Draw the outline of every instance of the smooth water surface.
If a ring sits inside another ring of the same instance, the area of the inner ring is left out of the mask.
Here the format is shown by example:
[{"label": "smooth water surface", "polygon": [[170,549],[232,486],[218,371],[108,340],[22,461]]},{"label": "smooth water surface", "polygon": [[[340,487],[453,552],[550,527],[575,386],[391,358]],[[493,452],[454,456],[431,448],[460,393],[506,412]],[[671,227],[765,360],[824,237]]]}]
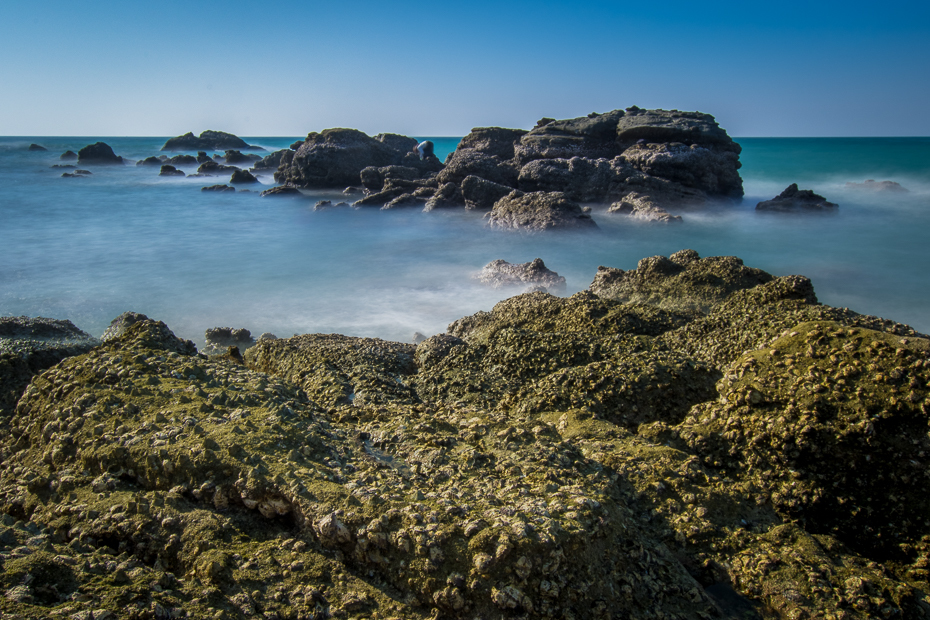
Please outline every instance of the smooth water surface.
[{"label": "smooth water surface", "polygon": [[[471,277],[494,258],[523,263],[538,257],[568,280],[569,293],[587,288],[600,264],[631,270],[642,257],[693,248],[703,255],[733,255],[777,275],[800,273],[812,278],[820,301],[912,324],[921,331],[930,333],[930,250],[930,139],[741,139],[745,198],[741,204],[684,212],[682,225],[643,224],[593,208],[600,230],[587,233],[520,234],[486,229],[480,212],[358,209],[312,210],[317,199],[344,200],[338,192],[317,192],[304,199],[259,198],[258,191],[275,183],[267,173],[254,193],[214,194],[199,191],[202,186],[228,182],[228,178],[159,178],[157,167],[93,166],[89,178],[61,178],[62,169],[50,168],[67,148],[76,151],[99,138],[0,137],[0,314],[67,318],[92,335],[100,335],[114,317],[129,309],[164,321],[179,335],[202,343],[204,330],[214,326],[248,327],[255,335],[268,331],[282,337],[305,332],[334,332],[410,341],[414,332],[441,333],[450,321],[484,309],[520,290],[487,290]],[[833,215],[756,213],[754,204],[777,194],[793,181],[841,205]],[[119,154],[132,161],[156,154],[166,138],[102,138]],[[911,191],[901,194],[881,194],[846,188],[846,181],[895,180]],[[245,138],[270,150],[287,147],[295,138]],[[457,138],[433,138],[440,159],[454,148]],[[32,141],[49,148],[47,153],[25,151]]]}]

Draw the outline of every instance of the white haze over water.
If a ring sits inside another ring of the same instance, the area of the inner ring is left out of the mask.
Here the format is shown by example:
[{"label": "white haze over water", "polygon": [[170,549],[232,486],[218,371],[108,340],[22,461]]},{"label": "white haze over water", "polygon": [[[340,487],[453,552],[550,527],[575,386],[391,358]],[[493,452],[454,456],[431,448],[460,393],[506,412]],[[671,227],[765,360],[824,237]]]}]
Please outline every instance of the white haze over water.
[{"label": "white haze over water", "polygon": [[[741,139],[746,199],[740,204],[683,212],[683,225],[649,225],[593,210],[601,230],[587,233],[520,234],[485,229],[481,214],[457,210],[423,213],[418,210],[339,209],[312,211],[317,199],[344,200],[338,192],[318,192],[303,200],[260,198],[257,193],[212,194],[199,191],[202,186],[228,182],[228,177],[185,179],[158,177],[158,167],[90,167],[91,178],[60,178],[61,169],[50,169],[63,151],[95,142],[96,138],[0,138],[0,314],[67,318],[98,337],[114,317],[129,309],[166,322],[177,334],[202,344],[204,330],[214,326],[247,327],[256,336],[268,330],[283,338],[295,333],[328,332],[410,341],[415,330],[428,335],[444,331],[449,322],[493,305],[520,290],[492,290],[479,285],[471,276],[494,258],[523,263],[538,257],[568,280],[569,293],[587,288],[600,264],[631,270],[641,258],[692,247],[702,255],[733,255],[776,275],[799,273],[812,277],[820,301],[908,323],[930,333],[930,278],[927,243],[930,224],[930,139]],[[793,181],[841,205],[836,215],[756,213],[755,203],[778,194]],[[165,138],[103,138],[120,155],[134,160],[157,153]],[[847,189],[846,181],[896,180],[911,191],[905,194],[877,194]],[[272,149],[289,146],[291,138],[245,138]],[[456,142],[435,140],[440,158]],[[26,152],[31,141],[47,146],[48,153]],[[263,188],[274,184],[266,173]]]}]

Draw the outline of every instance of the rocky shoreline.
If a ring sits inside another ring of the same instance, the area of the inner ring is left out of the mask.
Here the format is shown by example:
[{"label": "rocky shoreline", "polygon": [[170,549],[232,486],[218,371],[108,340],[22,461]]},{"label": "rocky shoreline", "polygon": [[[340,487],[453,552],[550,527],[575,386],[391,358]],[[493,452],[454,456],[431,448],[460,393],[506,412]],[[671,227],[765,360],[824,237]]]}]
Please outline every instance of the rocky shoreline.
[{"label": "rocky shoreline", "polygon": [[[156,320],[125,314],[99,342],[63,321],[4,319],[0,332],[0,613],[3,618],[617,618],[930,618],[930,399],[930,338],[902,324],[819,304],[810,281],[802,276],[775,277],[734,257],[706,257],[687,250],[644,259],[631,271],[600,267],[589,290],[564,298],[536,291],[512,297],[415,345],[316,333],[283,339],[262,336],[247,350],[206,357]],[[512,159],[573,153],[579,141],[560,133],[558,138],[521,141]],[[215,342],[254,343],[250,333],[220,327]],[[493,267],[508,277],[545,269],[534,264]]]}]

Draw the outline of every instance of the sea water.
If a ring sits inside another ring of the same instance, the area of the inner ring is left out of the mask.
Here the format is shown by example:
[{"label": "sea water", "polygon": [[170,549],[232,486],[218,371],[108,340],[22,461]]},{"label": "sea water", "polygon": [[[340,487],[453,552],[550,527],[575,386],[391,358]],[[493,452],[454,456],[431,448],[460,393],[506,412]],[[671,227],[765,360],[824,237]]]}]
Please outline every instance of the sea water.
[{"label": "sea water", "polygon": [[[488,289],[472,277],[494,258],[523,263],[538,257],[567,280],[569,294],[589,287],[599,264],[633,270],[640,258],[691,248],[703,255],[734,255],[775,275],[809,275],[822,302],[911,324],[921,332],[930,332],[930,138],[741,139],[745,197],[743,202],[680,212],[685,221],[678,225],[643,223],[593,207],[598,231],[527,234],[487,229],[481,213],[451,210],[312,209],[317,200],[346,200],[338,191],[316,191],[302,199],[261,198],[257,192],[209,193],[200,189],[229,179],[158,177],[158,166],[80,166],[94,173],[86,178],[61,178],[59,155],[103,139],[129,161],[157,154],[166,137],[0,137],[0,315],[27,315],[67,319],[98,337],[114,317],[129,309],[166,322],[178,335],[202,344],[204,331],[218,325],[287,337],[296,333],[327,332],[409,341],[417,331],[428,335],[443,332],[450,321],[492,306],[520,289]],[[774,197],[793,181],[841,205],[835,214],[781,214],[756,212],[756,202]],[[908,193],[874,193],[845,186],[868,179],[897,181]],[[245,138],[269,151],[289,146],[295,138]],[[458,138],[431,138],[441,159],[456,146]],[[275,184],[269,173],[260,176],[260,190]],[[49,152],[26,151],[32,141],[47,147]]]}]

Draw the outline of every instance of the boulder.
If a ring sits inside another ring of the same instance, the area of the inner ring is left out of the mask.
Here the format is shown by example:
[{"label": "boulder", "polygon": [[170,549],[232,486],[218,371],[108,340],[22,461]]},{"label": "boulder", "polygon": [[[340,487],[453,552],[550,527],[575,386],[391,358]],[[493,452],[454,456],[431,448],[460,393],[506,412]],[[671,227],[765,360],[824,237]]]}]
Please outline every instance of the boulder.
[{"label": "boulder", "polygon": [[201,164],[214,161],[214,159],[207,155],[206,151],[198,151],[196,158],[196,163]]},{"label": "boulder", "polygon": [[472,129],[470,133],[463,138],[457,146],[456,150],[469,150],[497,157],[504,161],[513,159],[515,154],[515,146],[523,136],[527,134],[527,130],[517,129],[510,129],[498,127],[480,127]]},{"label": "boulder", "polygon": [[220,164],[214,161],[210,160],[200,164],[197,170],[197,174],[201,176],[215,176],[233,173],[240,170],[238,167]]},{"label": "boulder", "polygon": [[716,150],[731,151],[739,154],[741,149],[717,123],[712,115],[699,112],[690,112],[674,110],[645,110],[634,106],[626,109],[624,114],[618,118],[616,129],[617,143],[622,150],[640,141],[647,143],[667,143],[678,142],[689,146],[696,144]]},{"label": "boulder", "polygon": [[159,176],[180,176],[182,177],[186,175],[183,171],[179,170],[172,165],[168,164],[164,164],[160,169]]},{"label": "boulder", "polygon": [[43,146],[40,145],[35,143],[31,143],[27,149],[28,151],[39,152],[46,152],[49,150]]},{"label": "boulder", "polygon": [[141,313],[127,311],[112,320],[110,324],[101,336],[101,341],[105,343],[120,338],[129,328],[132,325],[139,322],[149,320],[147,316]]},{"label": "boulder", "polygon": [[232,173],[230,180],[230,184],[254,184],[259,183],[258,179],[246,170],[237,170]]},{"label": "boulder", "polygon": [[530,262],[519,264],[513,264],[500,259],[493,261],[486,265],[476,277],[482,283],[497,288],[520,286],[542,286],[549,292],[564,292],[566,285],[565,278],[548,269],[539,257]]},{"label": "boulder", "polygon": [[378,192],[382,190],[387,181],[392,180],[413,181],[422,178],[420,171],[413,167],[397,165],[379,167],[371,166],[365,168],[360,171],[359,176],[363,187],[370,192]]},{"label": "boulder", "polygon": [[285,157],[289,158],[293,157],[293,151],[286,149],[282,149],[271,153],[260,159],[253,164],[252,171],[274,171],[278,169]]},{"label": "boulder", "polygon": [[262,160],[261,156],[254,154],[244,154],[237,150],[231,149],[226,150],[223,158],[227,164],[232,164],[241,163],[250,164]]},{"label": "boulder", "polygon": [[683,186],[696,189],[711,195],[732,198],[739,198],[743,196],[742,180],[738,172],[741,165],[739,161],[739,151],[710,148],[704,145],[674,142],[658,144],[634,144],[624,151],[621,157],[634,168],[649,175],[675,182]]},{"label": "boulder", "polygon": [[167,160],[167,158],[163,156],[161,157],[154,156],[150,156],[136,162],[136,166],[162,166]]},{"label": "boulder", "polygon": [[485,217],[491,227],[498,228],[531,231],[540,231],[554,229],[592,229],[598,227],[590,215],[582,211],[580,205],[567,199],[564,194],[557,192],[534,192],[526,193],[514,191],[507,196],[499,200]]},{"label": "boulder", "polygon": [[771,211],[798,212],[832,212],[838,208],[837,204],[829,202],[822,196],[816,194],[811,190],[799,190],[798,184],[791,184],[780,194],[771,200],[759,202],[756,206],[756,210]]},{"label": "boulder", "polygon": [[424,207],[424,211],[430,211],[441,208],[459,208],[465,206],[465,200],[460,188],[457,184],[451,182],[447,182],[437,189],[432,197],[428,199]]},{"label": "boulder", "polygon": [[215,327],[205,331],[205,347],[201,352],[207,355],[225,355],[228,351],[229,347],[237,347],[240,351],[244,351],[250,347],[254,346],[256,342],[252,337],[248,329],[240,328],[236,329],[228,327]]},{"label": "boulder", "polygon": [[520,169],[518,184],[521,191],[561,191],[574,200],[581,202],[601,202],[619,185],[625,183],[635,176],[640,176],[629,166],[619,160],[593,159],[574,157],[570,159],[540,159],[529,162]]},{"label": "boulder", "polygon": [[461,184],[461,195],[464,199],[466,209],[473,210],[486,210],[491,209],[498,200],[510,194],[514,190],[511,187],[492,182],[474,175],[470,175],[463,180]]},{"label": "boulder", "polygon": [[450,182],[459,184],[468,176],[477,176],[498,184],[516,188],[517,184],[517,168],[512,162],[502,160],[499,156],[486,154],[482,152],[468,149],[456,149],[448,159],[444,169],[436,175],[437,180],[441,185]]},{"label": "boulder", "polygon": [[176,166],[193,166],[204,162],[198,161],[198,158],[187,154],[180,154],[167,159],[166,163]]},{"label": "boulder", "polygon": [[309,134],[306,140],[298,149],[289,163],[283,164],[273,176],[277,182],[305,188],[339,188],[358,183],[361,171],[371,166],[380,167],[401,164],[410,149],[403,147],[415,141],[402,140],[390,134],[373,138],[357,130],[336,128]]},{"label": "boulder", "polygon": [[74,151],[68,150],[60,155],[60,160],[65,161],[69,161],[78,160],[78,155]]},{"label": "boulder", "polygon": [[299,198],[305,196],[298,188],[289,186],[278,186],[262,191],[260,195],[263,197],[290,197]]},{"label": "boulder", "polygon": [[625,303],[644,303],[676,312],[705,314],[736,291],[756,287],[773,279],[771,275],[759,269],[746,267],[741,259],[731,256],[700,258],[697,252],[687,249],[674,253],[670,257],[656,256],[640,259],[636,269],[627,271],[608,267],[599,267],[589,290],[602,298]]},{"label": "boulder", "polygon": [[861,190],[874,192],[893,193],[906,193],[909,191],[897,182],[888,180],[884,181],[877,181],[870,179],[862,183],[848,182],[844,185],[848,189]]},{"label": "boulder", "polygon": [[68,357],[85,353],[99,344],[99,340],[80,330],[69,321],[38,317],[0,317],[0,426],[5,425],[8,415],[12,414],[17,402],[34,376]]},{"label": "boulder", "polygon": [[542,159],[583,157],[588,159],[611,158],[623,152],[617,142],[618,123],[625,115],[624,110],[615,110],[604,114],[593,113],[585,117],[563,120],[551,121],[544,125],[536,127],[520,138],[520,142],[515,148],[515,157],[517,162],[521,167],[531,160]]},{"label": "boulder", "polygon": [[192,132],[167,140],[161,151],[204,151],[211,150],[224,151],[228,149],[251,150],[265,150],[260,147],[248,145],[244,140],[232,134],[219,131],[208,130],[201,133],[197,138]]},{"label": "boulder", "polygon": [[78,151],[78,164],[123,164],[123,158],[116,155],[110,146],[103,142],[98,142],[94,144],[86,146]]},{"label": "boulder", "polygon": [[219,184],[211,186],[206,186],[201,188],[201,192],[234,192],[237,190],[234,188],[224,184]]},{"label": "boulder", "polygon": [[681,216],[673,215],[669,213],[659,205],[660,204],[649,196],[632,192],[619,201],[614,203],[608,208],[607,213],[613,213],[624,214],[639,220],[668,223],[673,222],[680,223],[682,220]]}]

